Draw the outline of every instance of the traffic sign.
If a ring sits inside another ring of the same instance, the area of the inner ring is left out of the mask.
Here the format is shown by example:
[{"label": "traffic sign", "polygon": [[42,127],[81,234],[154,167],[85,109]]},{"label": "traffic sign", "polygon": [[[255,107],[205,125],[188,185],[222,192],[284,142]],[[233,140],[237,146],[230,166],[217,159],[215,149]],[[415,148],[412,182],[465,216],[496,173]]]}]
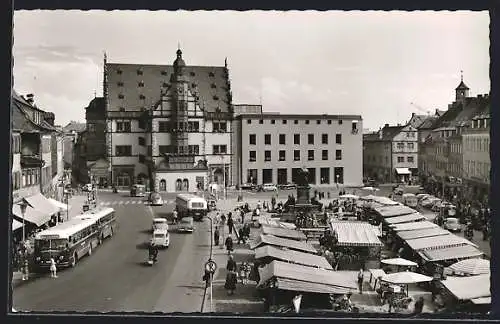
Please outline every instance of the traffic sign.
[{"label": "traffic sign", "polygon": [[217,268],[217,264],[212,260],[208,260],[205,264],[205,270],[213,274],[215,272]]}]

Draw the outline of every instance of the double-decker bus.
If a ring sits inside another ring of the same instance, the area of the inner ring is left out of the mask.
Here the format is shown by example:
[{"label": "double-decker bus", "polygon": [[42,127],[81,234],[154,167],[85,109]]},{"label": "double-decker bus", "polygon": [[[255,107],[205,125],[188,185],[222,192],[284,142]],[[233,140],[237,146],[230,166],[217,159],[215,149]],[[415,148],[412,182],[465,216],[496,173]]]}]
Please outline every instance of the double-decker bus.
[{"label": "double-decker bus", "polygon": [[35,238],[35,245],[34,254],[35,266],[37,269],[50,268],[50,259],[54,258],[58,267],[74,267],[83,256],[92,254],[92,249],[97,245],[98,237],[97,239],[98,227],[94,219],[83,219],[75,218],[51,228],[38,233]]},{"label": "double-decker bus", "polygon": [[178,194],[176,200],[176,207],[178,214],[178,218],[189,217],[193,217],[193,219],[200,222],[207,213],[207,201],[202,197],[192,194]]},{"label": "double-decker bus", "polygon": [[103,208],[92,210],[75,217],[76,218],[84,220],[93,220],[96,225],[97,232],[96,236],[99,244],[102,244],[105,238],[112,237],[116,229],[116,219],[115,210],[112,208],[106,207],[108,208]]}]

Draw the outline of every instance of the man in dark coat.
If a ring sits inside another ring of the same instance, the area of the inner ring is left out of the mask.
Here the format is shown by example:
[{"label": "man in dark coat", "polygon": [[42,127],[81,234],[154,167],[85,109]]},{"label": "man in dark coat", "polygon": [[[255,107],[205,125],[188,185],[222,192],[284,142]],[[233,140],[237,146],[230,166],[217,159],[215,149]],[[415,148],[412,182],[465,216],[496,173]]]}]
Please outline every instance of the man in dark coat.
[{"label": "man in dark coat", "polygon": [[228,271],[235,271],[237,267],[237,265],[232,255],[230,255],[227,262],[226,269]]},{"label": "man in dark coat", "polygon": [[232,235],[233,227],[234,225],[232,217],[232,213],[230,212],[229,212],[227,221],[227,225],[229,230],[229,235]]}]

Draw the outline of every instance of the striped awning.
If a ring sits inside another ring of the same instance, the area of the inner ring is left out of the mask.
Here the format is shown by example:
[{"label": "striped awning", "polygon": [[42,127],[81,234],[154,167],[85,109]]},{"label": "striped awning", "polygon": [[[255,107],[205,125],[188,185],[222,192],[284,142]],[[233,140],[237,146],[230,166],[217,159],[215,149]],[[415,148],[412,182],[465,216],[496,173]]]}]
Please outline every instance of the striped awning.
[{"label": "striped awning", "polygon": [[432,262],[438,261],[459,259],[479,257],[485,254],[476,247],[469,245],[464,245],[462,246],[457,246],[434,250],[428,250],[420,251],[419,254],[424,260]]},{"label": "striped awning", "polygon": [[419,213],[415,213],[411,214],[394,217],[388,218],[383,219],[388,224],[397,224],[413,222],[422,220],[426,219],[424,218],[426,217]]},{"label": "striped awning", "polygon": [[412,250],[415,251],[439,249],[456,246],[470,245],[477,246],[466,239],[452,234],[448,234],[450,235],[446,235],[431,237],[420,238],[408,240],[405,241]]},{"label": "striped awning", "polygon": [[353,222],[331,221],[330,224],[332,233],[335,232],[337,236],[337,245],[342,246],[383,246],[382,242],[378,238],[377,232],[371,224],[363,222]]},{"label": "striped awning", "polygon": [[411,173],[412,172],[408,169],[410,168],[396,168],[396,173],[400,175],[410,175]]}]

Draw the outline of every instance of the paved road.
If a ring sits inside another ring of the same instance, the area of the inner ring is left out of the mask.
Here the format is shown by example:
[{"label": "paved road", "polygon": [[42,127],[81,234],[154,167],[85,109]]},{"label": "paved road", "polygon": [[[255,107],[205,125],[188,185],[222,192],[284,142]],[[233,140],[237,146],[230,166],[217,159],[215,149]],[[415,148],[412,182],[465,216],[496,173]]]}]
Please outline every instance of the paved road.
[{"label": "paved road", "polygon": [[[13,293],[13,305],[16,310],[45,311],[94,311],[105,312],[109,311],[182,312],[196,312],[200,310],[203,293],[202,268],[209,254],[209,222],[196,223],[196,231],[192,234],[171,233],[170,248],[159,253],[159,262],[153,267],[147,267],[144,262],[147,258],[146,242],[149,238],[152,215],[163,215],[171,210],[172,206],[152,207],[142,204],[114,205],[118,216],[118,229],[115,235],[101,246],[93,251],[92,256],[83,258],[75,268],[59,271],[57,279],[50,278],[48,273],[16,288]],[[118,194],[104,193],[99,196],[101,201],[117,199]],[[126,198],[132,200],[141,200],[144,198]]]}]

